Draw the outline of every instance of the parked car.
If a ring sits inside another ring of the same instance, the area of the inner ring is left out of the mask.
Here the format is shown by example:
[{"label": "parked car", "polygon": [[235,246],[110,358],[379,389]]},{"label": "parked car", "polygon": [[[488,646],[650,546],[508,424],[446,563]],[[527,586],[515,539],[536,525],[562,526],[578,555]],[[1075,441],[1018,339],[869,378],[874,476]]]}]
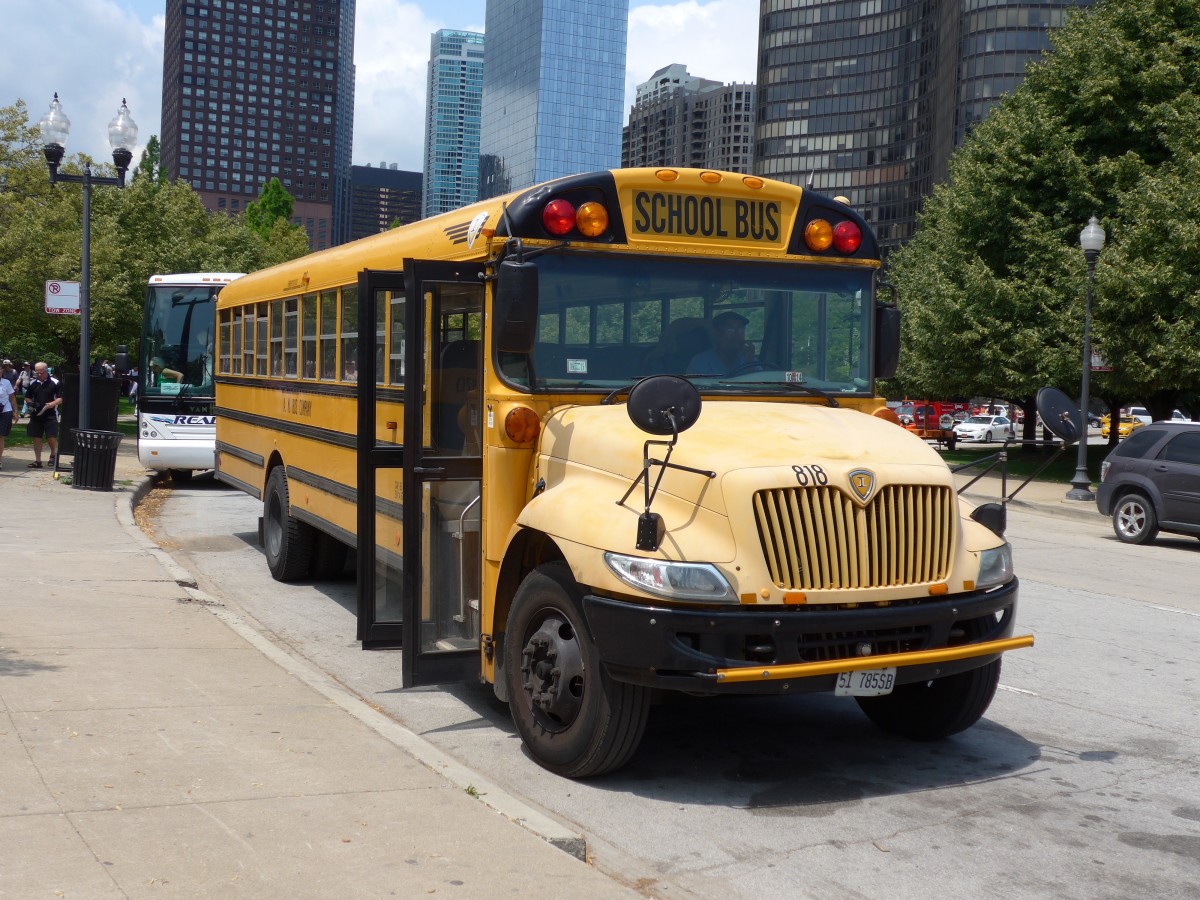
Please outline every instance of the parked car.
[{"label": "parked car", "polygon": [[1111,452],[1101,465],[1101,479],[1097,496],[1099,513],[1111,517],[1115,534],[1123,542],[1135,544],[1149,543],[1161,531],[1200,536],[1200,423],[1159,422],[1139,428]]},{"label": "parked car", "polygon": [[989,442],[1006,439],[1015,435],[1015,428],[1013,424],[1007,417],[998,415],[973,415],[953,427],[958,440]]},{"label": "parked car", "polygon": [[[1120,418],[1118,426],[1118,436],[1123,439],[1128,437],[1134,429],[1145,427],[1145,423],[1133,416],[1126,415]],[[1101,435],[1105,438],[1109,437],[1111,429],[1109,417],[1105,416],[1102,420],[1101,429]]]},{"label": "parked car", "polygon": [[1153,420],[1147,408],[1139,406],[1133,406],[1129,408],[1125,414],[1133,417],[1139,420],[1143,425],[1147,425],[1151,424]]}]

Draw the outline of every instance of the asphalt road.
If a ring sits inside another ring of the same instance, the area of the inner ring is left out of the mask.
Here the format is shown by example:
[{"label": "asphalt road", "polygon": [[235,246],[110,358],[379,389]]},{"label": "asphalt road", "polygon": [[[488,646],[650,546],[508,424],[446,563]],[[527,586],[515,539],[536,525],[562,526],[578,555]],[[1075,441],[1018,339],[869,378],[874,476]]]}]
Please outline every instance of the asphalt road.
[{"label": "asphalt road", "polygon": [[654,708],[643,746],[625,770],[601,779],[577,783],[547,774],[524,754],[503,706],[479,685],[401,691],[399,651],[361,652],[355,638],[353,575],[332,583],[281,585],[271,579],[255,539],[259,503],[204,477],[173,491],[156,518],[158,537],[207,592],[410,728],[515,794],[525,797],[586,834],[594,865],[654,897],[918,897],[1195,898],[1200,876],[1200,594],[1195,590],[1200,540],[1164,537],[1148,548],[1119,544],[1105,519],[1068,519],[1009,508],[1009,533],[1022,586],[1017,629],[1035,634],[1036,647],[1006,654],[999,693],[983,722],[944,743],[914,744],[877,732],[850,701],[824,696],[742,699],[676,698]]}]

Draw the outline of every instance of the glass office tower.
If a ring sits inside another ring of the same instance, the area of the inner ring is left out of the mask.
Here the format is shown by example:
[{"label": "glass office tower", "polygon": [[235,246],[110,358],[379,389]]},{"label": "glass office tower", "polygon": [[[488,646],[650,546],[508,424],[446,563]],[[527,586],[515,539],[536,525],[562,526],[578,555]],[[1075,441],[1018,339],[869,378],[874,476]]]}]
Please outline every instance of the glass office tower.
[{"label": "glass office tower", "polygon": [[423,192],[425,217],[451,211],[478,199],[479,151],[483,72],[484,34],[443,29],[432,35],[427,94]]},{"label": "glass office tower", "polygon": [[480,146],[480,198],[487,198],[561,176],[620,166],[629,0],[488,0]]},{"label": "glass office tower", "polygon": [[912,235],[923,198],[947,176],[949,156],[993,105],[1022,82],[1027,64],[1049,49],[1048,30],[1060,26],[1073,8],[1090,5],[1090,0],[1046,0],[1042,2],[1011,2],[1007,0],[870,0],[853,4],[838,0],[772,0],[762,4],[759,35],[758,104],[755,140],[755,174],[812,186],[820,192],[843,196],[873,224],[884,248],[900,245]]}]

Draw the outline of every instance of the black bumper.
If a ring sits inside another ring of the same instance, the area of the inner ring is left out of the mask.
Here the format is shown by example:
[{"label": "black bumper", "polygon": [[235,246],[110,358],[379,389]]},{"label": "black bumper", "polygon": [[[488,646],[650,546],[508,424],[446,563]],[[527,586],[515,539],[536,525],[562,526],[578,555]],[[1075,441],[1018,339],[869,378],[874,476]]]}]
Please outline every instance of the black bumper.
[{"label": "black bumper", "polygon": [[[906,602],[884,607],[740,607],[729,609],[701,610],[643,605],[592,595],[584,596],[584,610],[601,659],[614,679],[648,686],[702,693],[767,693],[833,690],[836,674],[752,682],[729,683],[716,679],[718,670],[849,660],[940,649],[1012,638],[1019,583],[1016,579],[996,590]],[[899,666],[897,684],[928,680],[983,666],[998,658],[999,652],[952,661]]]}]

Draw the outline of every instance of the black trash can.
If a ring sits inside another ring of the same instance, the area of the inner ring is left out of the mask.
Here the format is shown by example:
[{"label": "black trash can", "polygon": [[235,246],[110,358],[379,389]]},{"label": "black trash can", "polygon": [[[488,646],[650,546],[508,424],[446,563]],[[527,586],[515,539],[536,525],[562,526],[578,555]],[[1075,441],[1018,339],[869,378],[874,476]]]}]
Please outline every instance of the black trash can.
[{"label": "black trash can", "polygon": [[123,435],[119,432],[111,431],[72,429],[75,440],[75,448],[72,478],[72,486],[76,488],[105,491],[109,491],[113,489],[117,451]]}]

